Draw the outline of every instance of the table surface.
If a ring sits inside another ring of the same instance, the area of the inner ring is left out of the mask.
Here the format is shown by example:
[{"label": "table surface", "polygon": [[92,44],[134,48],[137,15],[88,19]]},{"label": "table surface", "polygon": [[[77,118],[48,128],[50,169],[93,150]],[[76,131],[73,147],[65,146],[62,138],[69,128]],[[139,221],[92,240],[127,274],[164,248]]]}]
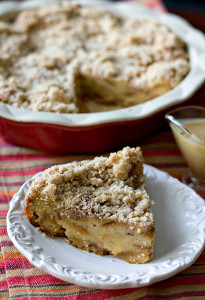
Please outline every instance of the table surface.
[{"label": "table surface", "polygon": [[[36,173],[44,170],[52,165],[70,162],[74,160],[93,159],[93,155],[74,155],[60,156],[9,144],[0,136],[0,243],[0,299],[66,299],[174,299],[205,299],[205,250],[192,266],[180,273],[166,280],[141,288],[110,290],[101,290],[86,288],[64,282],[34,267],[14,246],[7,234],[6,223],[6,217],[9,207],[9,203],[13,196],[19,189],[23,183]],[[135,145],[142,148],[145,163],[160,169],[181,180],[183,174],[188,168],[175,142],[171,132],[167,127],[162,130],[147,140]],[[137,0],[142,4],[163,12],[165,10],[160,1]],[[193,96],[192,102],[196,104],[205,105],[205,89],[204,87]],[[205,190],[201,190],[197,192],[203,197],[205,197]]]}]

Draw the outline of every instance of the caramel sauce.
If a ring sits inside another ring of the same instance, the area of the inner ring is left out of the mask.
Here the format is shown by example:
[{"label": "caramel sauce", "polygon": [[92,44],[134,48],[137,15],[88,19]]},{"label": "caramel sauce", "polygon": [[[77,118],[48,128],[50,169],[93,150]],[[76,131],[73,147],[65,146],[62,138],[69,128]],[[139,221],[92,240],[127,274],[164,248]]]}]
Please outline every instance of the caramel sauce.
[{"label": "caramel sauce", "polygon": [[[187,137],[178,131],[175,126],[171,126],[174,136],[181,152],[194,175],[200,179],[205,180],[205,120],[203,119],[199,120],[195,120],[194,119],[184,122],[183,122],[186,127],[192,134],[190,137]],[[192,135],[194,135],[201,140],[197,141],[195,137]]]}]

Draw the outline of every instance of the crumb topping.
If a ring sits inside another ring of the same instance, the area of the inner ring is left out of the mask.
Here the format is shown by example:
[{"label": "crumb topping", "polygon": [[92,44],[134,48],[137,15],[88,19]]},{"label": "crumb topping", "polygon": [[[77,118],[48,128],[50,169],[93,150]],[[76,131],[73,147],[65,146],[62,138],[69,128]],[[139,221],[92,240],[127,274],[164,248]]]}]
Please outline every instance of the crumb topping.
[{"label": "crumb topping", "polygon": [[148,89],[163,83],[171,89],[179,83],[189,71],[188,55],[185,44],[170,30],[164,25],[150,19],[139,18],[132,20],[125,20],[101,9],[84,7],[64,1],[60,3],[51,4],[34,10],[20,12],[13,23],[0,22],[0,101],[19,107],[32,110],[65,113],[75,113],[79,111],[76,89],[76,79],[79,74],[88,75],[93,77],[103,78],[112,82],[123,82],[136,89]]},{"label": "crumb topping", "polygon": [[53,210],[60,211],[61,217],[68,217],[79,218],[85,216],[96,216],[101,219],[102,218],[135,224],[153,223],[153,216],[150,209],[152,203],[147,194],[144,187],[144,181],[142,155],[140,148],[133,148],[125,147],[123,150],[116,153],[112,153],[108,158],[104,157],[98,157],[91,161],[83,161],[79,163],[72,163],[60,166],[54,166],[46,170],[41,177],[34,180],[27,193],[26,198],[35,206],[35,200],[41,199],[44,203],[44,207],[48,206],[52,203]]}]

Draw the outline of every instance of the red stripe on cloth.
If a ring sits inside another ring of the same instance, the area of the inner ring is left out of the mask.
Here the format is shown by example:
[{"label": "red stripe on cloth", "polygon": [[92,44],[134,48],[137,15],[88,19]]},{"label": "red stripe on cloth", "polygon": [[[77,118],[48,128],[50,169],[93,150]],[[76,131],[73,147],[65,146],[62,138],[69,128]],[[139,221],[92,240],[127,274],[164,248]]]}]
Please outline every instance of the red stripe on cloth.
[{"label": "red stripe on cloth", "polygon": [[155,150],[143,150],[143,156],[152,156],[150,157],[159,156],[181,156],[181,154],[179,150],[169,150],[171,149],[163,150],[157,150],[153,149]]},{"label": "red stripe on cloth", "polygon": [[0,202],[1,206],[3,204],[8,204],[10,201],[11,200],[7,197],[9,199],[5,200],[1,200],[0,198]]},{"label": "red stripe on cloth", "polygon": [[1,246],[4,247],[9,247],[13,246],[13,242],[10,240],[8,241],[1,241]]},{"label": "red stripe on cloth", "polygon": [[[39,275],[31,276],[27,276],[27,283],[29,283],[31,285],[37,285],[57,283],[63,283],[65,282],[61,280],[52,276],[53,275],[46,274],[44,275]],[[23,276],[16,276],[14,277],[8,277],[9,285],[24,284],[25,284],[25,277]]]},{"label": "red stripe on cloth", "polygon": [[97,292],[94,294],[93,295],[89,293],[90,294],[84,294],[74,295],[69,297],[70,300],[87,300],[94,299],[103,300],[107,299],[111,297],[117,297],[127,295],[142,288],[135,288],[133,289],[124,289],[108,290],[104,290]]},{"label": "red stripe on cloth", "polygon": [[8,235],[7,232],[7,228],[0,228],[0,236]]},{"label": "red stripe on cloth", "polygon": [[9,264],[7,263],[5,263],[5,267],[7,271],[10,270],[15,270],[30,269],[34,269],[35,267],[33,265],[24,263],[24,260],[23,262],[21,261],[22,262],[18,261],[20,262],[14,263],[13,262]]},{"label": "red stripe on cloth", "polygon": [[20,181],[16,182],[0,182],[0,186],[7,187],[11,187],[16,186],[19,187],[20,186],[25,182],[23,181],[18,182]]},{"label": "red stripe on cloth", "polygon": [[19,170],[8,170],[4,171],[4,170],[1,171],[1,175],[7,177],[17,176],[28,175],[32,175],[41,171],[45,170],[45,167],[38,167],[36,168],[27,169]]},{"label": "red stripe on cloth", "polygon": [[149,294],[149,296],[145,296],[138,298],[136,298],[142,300],[146,299],[144,300],[151,299],[167,299],[171,300],[184,298],[187,297],[200,297],[205,296],[205,291],[192,291],[188,292],[182,292],[176,293],[169,295],[164,295],[160,297],[161,296],[157,295]]},{"label": "red stripe on cloth", "polygon": [[205,263],[205,254],[201,254],[201,256],[197,259],[196,263]]},{"label": "red stripe on cloth", "polygon": [[56,155],[47,153],[43,154],[35,154],[31,153],[33,154],[17,154],[11,155],[13,154],[7,155],[1,155],[1,160],[3,161],[7,161],[12,162],[10,161],[29,160],[34,160],[47,158],[51,158],[56,157]]},{"label": "red stripe on cloth", "polygon": [[7,281],[0,281],[0,287],[3,291],[3,289],[7,290],[8,288],[8,286]]},{"label": "red stripe on cloth", "polygon": [[203,191],[198,191],[199,195],[203,198],[205,199],[205,191],[201,190]]},{"label": "red stripe on cloth", "polygon": [[161,168],[166,168],[167,170],[165,171],[169,172],[170,171],[167,169],[171,168],[183,168],[187,166],[186,163],[175,163],[169,162],[171,163],[167,162],[168,163],[161,162],[163,163],[152,163],[152,167],[153,166],[160,169]]},{"label": "red stripe on cloth", "polygon": [[[55,299],[54,300],[73,299],[73,298],[70,297],[72,296],[67,296],[66,294],[63,296],[64,295],[58,296],[59,295],[53,296],[49,294],[49,296],[42,296],[40,293],[35,296],[32,297],[29,292],[28,296],[24,297],[21,296],[17,298],[10,298],[13,299],[18,300],[16,299],[25,300],[51,300]],[[78,299],[78,295],[73,296],[75,297],[74,299],[77,300]],[[94,298],[89,298],[90,300],[92,299],[96,299]],[[55,291],[52,293],[55,294]]]},{"label": "red stripe on cloth", "polygon": [[[5,269],[4,264],[0,264],[0,274],[6,274],[6,270]],[[1,282],[0,284],[0,290],[1,288]]]},{"label": "red stripe on cloth", "polygon": [[[77,300],[79,299],[79,295],[77,294],[73,296],[68,295],[67,296],[65,291],[65,295],[60,294],[60,296],[56,295],[55,297],[55,295],[53,296],[49,294],[49,296],[42,296],[39,294],[35,296],[30,296],[30,294],[26,297],[21,297],[17,299],[24,300],[61,300],[66,299],[73,300],[71,299]],[[99,298],[95,298],[95,294],[90,294],[89,292],[89,298],[85,298],[83,299],[95,300],[93,299],[97,299]],[[55,294],[55,290],[54,289],[53,294]],[[87,296],[85,295],[84,295],[85,297]]]},{"label": "red stripe on cloth", "polygon": [[14,265],[18,264],[22,266],[22,263],[25,267],[25,265],[31,268],[34,267],[27,259],[22,257],[18,258],[19,257],[15,258],[14,257],[10,258],[5,258],[4,256],[4,260],[6,268],[8,267],[10,268],[12,264]]},{"label": "red stripe on cloth", "polygon": [[0,217],[6,217],[8,211],[6,210],[0,210]]},{"label": "red stripe on cloth", "polygon": [[[42,296],[39,294],[40,295],[36,296],[33,297],[29,295],[25,297],[21,297],[17,299],[24,300],[54,300],[52,299],[56,300],[71,299],[71,297],[69,296],[54,296],[53,297],[49,295],[50,296]],[[74,299],[76,300],[78,299],[78,295],[76,295]],[[15,299],[14,297],[13,299]],[[90,299],[92,299],[91,297]]]},{"label": "red stripe on cloth", "polygon": [[[153,284],[152,287],[158,289],[164,289],[169,288],[174,286],[187,285],[201,285],[205,284],[205,276],[188,276],[180,277],[180,272],[179,275],[177,275],[169,279]],[[183,273],[181,273],[181,276],[183,276]]]},{"label": "red stripe on cloth", "polygon": [[8,202],[8,195],[4,194],[6,195],[0,195],[0,203],[3,204]]},{"label": "red stripe on cloth", "polygon": [[143,142],[143,145],[150,144],[153,142],[155,143],[162,142],[162,143],[167,142],[165,143],[169,142],[173,142],[174,140],[174,138],[172,134],[170,133],[172,132],[164,132],[166,133],[162,133],[159,135],[149,138],[149,140]]}]

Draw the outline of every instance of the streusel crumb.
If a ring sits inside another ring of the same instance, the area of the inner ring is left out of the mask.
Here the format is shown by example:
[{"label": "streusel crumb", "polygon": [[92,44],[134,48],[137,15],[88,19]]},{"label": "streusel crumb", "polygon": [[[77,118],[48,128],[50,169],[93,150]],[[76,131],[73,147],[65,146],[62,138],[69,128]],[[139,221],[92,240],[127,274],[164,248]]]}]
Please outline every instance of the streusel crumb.
[{"label": "streusel crumb", "polygon": [[77,4],[70,4],[68,0],[32,10],[20,12],[13,23],[0,21],[0,101],[21,108],[37,111],[67,113],[88,112],[109,110],[133,105],[147,101],[164,93],[178,85],[189,71],[188,56],[185,43],[181,40],[169,29],[164,25],[150,19],[139,18],[132,20],[125,20],[102,9],[82,7]]},{"label": "streusel crumb", "polygon": [[84,161],[77,163],[70,163],[66,165],[58,166],[54,166],[46,170],[41,177],[35,179],[28,191],[25,197],[32,203],[32,198],[35,202],[40,196],[46,212],[46,206],[53,202],[53,209],[61,213],[61,217],[66,217],[81,218],[84,216],[95,216],[99,218],[103,218],[125,222],[132,224],[153,224],[153,216],[150,211],[151,201],[145,191],[142,158],[142,154],[140,148],[132,148],[126,147],[121,151],[111,154],[108,158],[104,157],[97,157],[91,161]]}]

